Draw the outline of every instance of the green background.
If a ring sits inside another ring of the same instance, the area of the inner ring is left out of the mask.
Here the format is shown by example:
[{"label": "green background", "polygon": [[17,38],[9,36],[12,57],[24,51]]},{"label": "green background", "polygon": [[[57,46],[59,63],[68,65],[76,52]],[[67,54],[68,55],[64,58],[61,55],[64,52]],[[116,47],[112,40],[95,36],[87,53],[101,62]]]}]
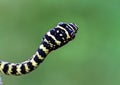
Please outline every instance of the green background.
[{"label": "green background", "polygon": [[59,22],[66,22],[68,23],[73,22],[77,24],[79,28],[78,32],[75,39],[71,42],[65,46],[55,51],[48,55],[44,62],[41,64],[39,68],[30,73],[26,75],[20,76],[8,76],[1,73],[3,85],[120,85],[120,37],[119,39],[120,33],[120,0],[0,0],[0,59],[6,61],[15,62],[20,62],[26,60],[32,56],[38,47],[44,34],[50,29],[54,27]]}]

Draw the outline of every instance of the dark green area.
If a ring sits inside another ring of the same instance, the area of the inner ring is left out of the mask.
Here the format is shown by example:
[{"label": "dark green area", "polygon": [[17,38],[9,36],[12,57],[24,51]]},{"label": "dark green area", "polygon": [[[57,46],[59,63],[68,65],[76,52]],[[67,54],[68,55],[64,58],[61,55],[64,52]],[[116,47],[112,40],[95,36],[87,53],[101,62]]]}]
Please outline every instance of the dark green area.
[{"label": "dark green area", "polygon": [[43,35],[50,29],[54,27],[57,23],[61,21],[71,23],[69,22],[74,22],[78,25],[79,29],[75,40],[71,42],[67,45],[55,51],[48,55],[46,59],[40,66],[40,67],[31,73],[26,75],[16,77],[14,76],[10,76],[2,75],[3,85],[120,85],[120,1],[118,0],[55,0],[0,0],[0,59],[3,60],[13,62],[20,62],[25,60],[31,57],[39,46],[41,40]]}]

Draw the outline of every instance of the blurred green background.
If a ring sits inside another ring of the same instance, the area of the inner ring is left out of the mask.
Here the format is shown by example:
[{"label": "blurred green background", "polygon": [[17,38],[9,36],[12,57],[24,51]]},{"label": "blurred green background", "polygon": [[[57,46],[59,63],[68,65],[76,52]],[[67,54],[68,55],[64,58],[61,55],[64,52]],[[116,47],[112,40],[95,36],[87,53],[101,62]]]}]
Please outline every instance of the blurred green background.
[{"label": "blurred green background", "polygon": [[48,55],[45,61],[41,64],[39,68],[30,73],[26,75],[20,76],[9,76],[2,74],[3,85],[120,85],[120,38],[119,40],[120,32],[120,0],[0,0],[0,59],[6,61],[15,62],[20,62],[25,60],[31,57],[34,53],[38,47],[44,34],[50,29],[54,27],[59,22],[66,22],[68,23],[73,22],[77,24],[79,28],[79,30],[74,41],[71,42],[67,45],[55,51]]}]

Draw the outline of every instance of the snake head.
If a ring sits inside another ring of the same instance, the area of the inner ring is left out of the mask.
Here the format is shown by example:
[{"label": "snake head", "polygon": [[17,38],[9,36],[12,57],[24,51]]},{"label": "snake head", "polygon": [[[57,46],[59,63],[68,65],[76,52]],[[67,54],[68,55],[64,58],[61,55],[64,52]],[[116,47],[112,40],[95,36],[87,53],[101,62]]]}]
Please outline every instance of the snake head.
[{"label": "snake head", "polygon": [[78,26],[76,24],[72,23],[66,24],[65,22],[62,22],[58,23],[58,26],[61,26],[59,27],[63,29],[67,31],[65,32],[68,33],[69,39],[70,40],[74,39],[75,38],[75,34],[76,34],[78,30]]},{"label": "snake head", "polygon": [[57,26],[46,33],[43,39],[43,42],[41,43],[45,43],[46,41],[47,45],[46,47],[50,49],[50,50],[54,50],[60,47],[61,47],[66,44],[70,41],[74,39],[75,38],[75,34],[77,33],[78,28],[76,24],[72,23],[66,24],[68,23],[61,22],[57,24]]}]

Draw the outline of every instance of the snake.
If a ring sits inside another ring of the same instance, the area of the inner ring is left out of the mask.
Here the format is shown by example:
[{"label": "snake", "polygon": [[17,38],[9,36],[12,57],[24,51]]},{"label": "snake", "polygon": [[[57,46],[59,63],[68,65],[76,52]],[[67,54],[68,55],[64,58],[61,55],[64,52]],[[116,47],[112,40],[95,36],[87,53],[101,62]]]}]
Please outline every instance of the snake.
[{"label": "snake", "polygon": [[78,30],[78,26],[74,23],[59,22],[55,27],[51,29],[47,32],[46,33],[43,37],[41,42],[37,50],[28,60],[18,63],[14,63],[1,60],[0,61],[0,72],[7,75],[13,75],[17,76],[29,73],[36,69],[40,64],[41,63],[45,60],[46,56],[51,52],[65,45],[69,42],[73,40],[74,39],[76,34]]}]

